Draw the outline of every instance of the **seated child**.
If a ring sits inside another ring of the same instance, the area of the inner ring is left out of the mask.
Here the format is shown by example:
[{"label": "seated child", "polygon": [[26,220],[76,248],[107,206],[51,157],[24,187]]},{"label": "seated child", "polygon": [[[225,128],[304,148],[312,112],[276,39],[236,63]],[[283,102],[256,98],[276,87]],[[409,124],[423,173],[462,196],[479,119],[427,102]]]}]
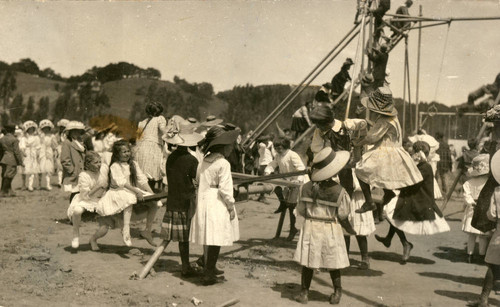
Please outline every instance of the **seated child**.
[{"label": "seated child", "polygon": [[[153,193],[148,183],[148,180],[137,164],[132,158],[130,144],[124,140],[119,140],[113,144],[112,151],[112,155],[108,175],[109,189],[99,201],[95,211],[102,216],[111,216],[123,212],[123,231],[122,231],[124,243],[128,246],[132,245],[130,234],[130,221],[132,213],[132,206],[138,202],[143,200],[145,195],[152,195]],[[157,202],[158,207],[162,206],[161,200]],[[105,234],[94,239],[94,240],[107,234],[107,229]]]},{"label": "seated child", "polygon": [[84,163],[84,171],[79,174],[78,179],[78,183],[79,193],[74,196],[67,211],[68,217],[73,224],[73,233],[72,248],[77,249],[79,246],[79,232],[81,217],[84,211],[95,212],[99,197],[103,195],[104,191],[103,184],[99,182],[99,172],[101,165],[101,158],[99,154],[93,151],[86,152]]}]

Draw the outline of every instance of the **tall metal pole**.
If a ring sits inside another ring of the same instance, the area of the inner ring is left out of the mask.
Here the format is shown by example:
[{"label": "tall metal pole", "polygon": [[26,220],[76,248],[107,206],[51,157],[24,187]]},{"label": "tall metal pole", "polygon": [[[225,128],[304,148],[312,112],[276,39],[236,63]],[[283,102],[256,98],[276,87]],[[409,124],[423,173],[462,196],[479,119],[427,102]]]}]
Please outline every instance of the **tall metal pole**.
[{"label": "tall metal pole", "polygon": [[408,38],[405,38],[405,52],[404,71],[404,77],[403,96],[403,113],[402,124],[403,138],[406,134],[406,90],[407,74],[407,70],[406,63],[408,55],[407,51],[408,45]]},{"label": "tall metal pole", "polygon": [[[415,100],[416,106],[416,110],[415,114],[416,118],[416,130],[420,129],[419,114],[419,93],[420,73],[420,67],[421,47],[421,37],[422,31],[423,30],[419,29],[418,36],[418,44],[417,65],[417,70],[416,91],[416,102]],[[419,17],[423,16],[422,15],[422,5],[419,5]],[[420,20],[419,22],[419,26],[421,26],[422,22]]]}]

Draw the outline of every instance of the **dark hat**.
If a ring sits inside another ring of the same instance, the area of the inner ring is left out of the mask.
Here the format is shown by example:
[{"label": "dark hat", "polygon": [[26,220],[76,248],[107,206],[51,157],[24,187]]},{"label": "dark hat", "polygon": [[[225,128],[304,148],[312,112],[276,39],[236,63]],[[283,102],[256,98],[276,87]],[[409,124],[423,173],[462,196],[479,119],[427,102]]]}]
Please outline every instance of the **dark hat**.
[{"label": "dark hat", "polygon": [[311,112],[309,116],[312,122],[332,122],[334,119],[334,114],[332,110],[329,106],[323,105],[318,105],[318,106],[314,108]]},{"label": "dark hat", "polygon": [[352,59],[350,58],[346,58],[345,63],[344,61],[343,65],[353,65],[354,63]]},{"label": "dark hat", "polygon": [[398,113],[394,106],[393,98],[392,93],[388,87],[379,87],[368,96],[361,99],[361,104],[370,110],[370,111],[389,116],[396,116]]},{"label": "dark hat", "polygon": [[[205,141],[208,141],[208,144],[205,149],[205,152],[208,152],[210,148],[216,145],[227,145],[234,144],[236,141],[240,133],[240,129],[230,130],[229,131],[225,128],[217,125],[209,129],[208,133],[207,131],[207,136]],[[218,130],[214,136],[211,136],[211,130],[215,130],[213,129],[220,129],[222,130]]]}]

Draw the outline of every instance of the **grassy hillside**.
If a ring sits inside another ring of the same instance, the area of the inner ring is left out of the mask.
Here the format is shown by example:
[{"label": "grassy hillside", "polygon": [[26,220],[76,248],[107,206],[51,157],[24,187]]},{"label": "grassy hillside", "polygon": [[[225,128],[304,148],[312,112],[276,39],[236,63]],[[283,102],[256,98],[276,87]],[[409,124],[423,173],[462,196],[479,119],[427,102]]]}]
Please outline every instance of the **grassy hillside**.
[{"label": "grassy hillside", "polygon": [[[108,82],[103,84],[103,88],[110,101],[111,108],[108,113],[124,118],[128,118],[132,109],[133,104],[137,101],[144,101],[145,97],[145,94],[152,83],[156,83],[159,89],[163,87],[169,90],[176,90],[180,91],[184,97],[190,95],[182,91],[178,85],[168,81],[139,78],[130,78],[121,80]],[[226,108],[226,104],[221,100],[215,97],[209,101],[206,106],[201,107],[200,112],[203,116],[210,114],[220,116]],[[183,116],[187,116],[190,114],[180,114]],[[174,114],[166,114],[170,116]]]}]

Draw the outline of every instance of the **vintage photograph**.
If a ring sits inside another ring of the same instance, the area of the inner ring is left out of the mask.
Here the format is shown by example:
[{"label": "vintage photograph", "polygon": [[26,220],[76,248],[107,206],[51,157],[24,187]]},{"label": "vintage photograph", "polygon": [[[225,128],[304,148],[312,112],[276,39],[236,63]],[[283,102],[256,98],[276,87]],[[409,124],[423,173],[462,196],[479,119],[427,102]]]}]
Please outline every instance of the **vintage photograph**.
[{"label": "vintage photograph", "polygon": [[0,0],[2,42],[0,46],[0,306],[221,306],[500,306],[500,26],[500,0],[309,0],[63,1]]}]

